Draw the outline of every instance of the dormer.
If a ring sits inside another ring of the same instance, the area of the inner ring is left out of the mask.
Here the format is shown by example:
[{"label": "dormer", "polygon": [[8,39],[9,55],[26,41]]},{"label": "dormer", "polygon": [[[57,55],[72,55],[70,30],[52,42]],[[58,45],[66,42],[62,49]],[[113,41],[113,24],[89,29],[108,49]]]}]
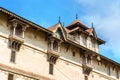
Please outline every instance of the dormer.
[{"label": "dormer", "polygon": [[78,18],[76,18],[71,24],[70,22],[70,26],[69,24],[65,29],[67,33],[67,34],[71,35],[67,38],[69,38],[73,41],[81,45],[82,46],[83,46],[96,52],[98,52],[98,47],[101,43],[102,44],[106,42],[97,37],[95,30],[93,26],[93,25],[92,23],[92,28],[89,28],[80,22]]},{"label": "dormer", "polygon": [[65,31],[60,22],[59,21],[56,25],[52,26],[49,28],[47,29],[53,32],[53,34],[48,37],[48,41],[49,39],[48,44],[48,52],[47,50],[48,56],[48,61],[51,63],[55,64],[60,55],[60,51],[61,43],[66,40],[66,35]]},{"label": "dormer", "polygon": [[58,22],[58,23],[48,28],[48,30],[52,31],[53,32],[53,36],[61,40],[66,40],[66,33],[61,23],[62,22]]},{"label": "dormer", "polygon": [[23,22],[20,21],[16,19],[11,19],[13,20],[10,20],[11,27],[10,28],[9,42],[10,44],[9,43],[10,48],[16,51],[19,51],[21,46],[24,42],[24,33],[26,29],[28,26],[28,25]]}]

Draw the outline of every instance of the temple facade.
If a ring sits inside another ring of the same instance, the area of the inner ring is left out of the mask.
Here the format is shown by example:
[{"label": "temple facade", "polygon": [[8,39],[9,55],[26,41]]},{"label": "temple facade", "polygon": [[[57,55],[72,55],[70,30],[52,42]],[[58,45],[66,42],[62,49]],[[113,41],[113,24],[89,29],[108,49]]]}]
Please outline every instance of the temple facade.
[{"label": "temple facade", "polygon": [[120,64],[104,56],[99,53],[99,45],[103,44],[106,42],[105,41],[99,38],[96,34],[94,27],[88,28],[87,26],[80,22],[78,18],[71,22],[68,26],[64,27],[61,23],[60,21],[47,29],[30,21],[19,16],[1,7],[0,8],[0,80],[97,80],[120,80]]}]

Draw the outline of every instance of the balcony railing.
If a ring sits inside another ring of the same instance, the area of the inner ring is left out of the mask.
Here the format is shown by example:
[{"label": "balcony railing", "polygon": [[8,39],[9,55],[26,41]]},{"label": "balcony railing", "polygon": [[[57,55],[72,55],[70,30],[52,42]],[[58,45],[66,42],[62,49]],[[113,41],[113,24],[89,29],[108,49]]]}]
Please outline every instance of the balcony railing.
[{"label": "balcony railing", "polygon": [[9,37],[10,39],[18,41],[22,43],[24,42],[24,38],[23,37],[18,35],[12,34],[13,35],[9,35]]},{"label": "balcony railing", "polygon": [[17,51],[19,51],[21,46],[24,42],[24,38],[20,37],[16,35],[12,35],[14,34],[10,35],[9,36],[9,44],[10,42],[9,47]]},{"label": "balcony railing", "polygon": [[86,66],[92,68],[92,65],[89,63],[82,63],[83,66]]},{"label": "balcony railing", "polygon": [[52,54],[58,56],[60,56],[60,53],[59,52],[55,50],[49,50],[51,49],[47,50],[47,53]]},{"label": "balcony railing", "polygon": [[51,63],[55,64],[60,55],[60,53],[54,50],[47,50],[48,57],[48,61]]}]

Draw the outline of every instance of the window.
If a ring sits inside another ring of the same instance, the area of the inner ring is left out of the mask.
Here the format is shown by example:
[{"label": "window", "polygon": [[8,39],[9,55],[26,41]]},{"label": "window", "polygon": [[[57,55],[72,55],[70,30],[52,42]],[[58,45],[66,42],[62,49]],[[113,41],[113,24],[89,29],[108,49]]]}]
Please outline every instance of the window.
[{"label": "window", "polygon": [[53,50],[58,51],[58,42],[56,41],[54,41],[53,46]]},{"label": "window", "polygon": [[107,74],[110,75],[111,74],[110,70],[110,66],[107,66]]},{"label": "window", "polygon": [[11,49],[11,53],[10,62],[11,62],[15,63],[16,51],[12,50]]},{"label": "window", "polygon": [[50,63],[49,64],[49,74],[53,75],[53,73],[54,65]]},{"label": "window", "polygon": [[120,71],[116,70],[116,78],[120,79],[119,78],[119,72]]},{"label": "window", "polygon": [[12,74],[8,74],[8,80],[13,80],[14,79],[14,75]]},{"label": "window", "polygon": [[92,40],[92,48],[95,48],[95,41]]},{"label": "window", "polygon": [[83,45],[87,46],[87,38],[83,36],[82,40],[83,44]]},{"label": "window", "polygon": [[89,55],[87,58],[87,63],[90,64],[91,64],[91,59]]},{"label": "window", "polygon": [[86,76],[85,75],[84,80],[88,80],[88,77]]},{"label": "window", "polygon": [[75,52],[73,50],[72,54],[74,58],[75,56]]},{"label": "window", "polygon": [[15,33],[17,36],[22,37],[23,32],[22,31],[22,26],[20,25],[19,24],[16,28]]}]

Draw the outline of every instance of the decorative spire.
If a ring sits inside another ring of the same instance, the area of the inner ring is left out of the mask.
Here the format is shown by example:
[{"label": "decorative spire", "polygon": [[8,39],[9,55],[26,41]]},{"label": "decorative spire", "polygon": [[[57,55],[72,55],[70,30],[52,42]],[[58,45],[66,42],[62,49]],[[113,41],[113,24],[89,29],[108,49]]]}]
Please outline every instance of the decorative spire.
[{"label": "decorative spire", "polygon": [[76,19],[78,19],[78,14],[76,12]]},{"label": "decorative spire", "polygon": [[61,21],[61,17],[59,16],[58,18],[58,22],[61,22],[60,19]]},{"label": "decorative spire", "polygon": [[92,28],[94,28],[93,22],[90,24],[92,24]]},{"label": "decorative spire", "polygon": [[63,23],[63,28],[64,26],[64,21]]}]

